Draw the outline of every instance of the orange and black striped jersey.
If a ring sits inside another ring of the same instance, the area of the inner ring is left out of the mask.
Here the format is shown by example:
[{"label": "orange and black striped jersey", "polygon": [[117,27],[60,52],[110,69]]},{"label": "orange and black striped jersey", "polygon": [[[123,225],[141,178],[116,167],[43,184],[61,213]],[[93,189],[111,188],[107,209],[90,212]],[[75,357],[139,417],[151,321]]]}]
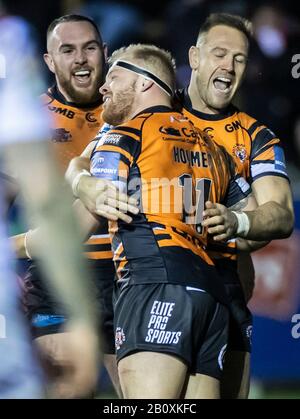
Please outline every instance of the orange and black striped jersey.
[{"label": "orange and black striped jersey", "polygon": [[[283,149],[280,144],[280,141],[272,131],[252,117],[245,113],[240,111],[232,105],[227,108],[224,112],[216,115],[207,114],[194,110],[186,89],[177,93],[177,97],[182,107],[182,113],[193,122],[195,126],[208,134],[217,143],[223,146],[226,150],[234,159],[238,169],[239,174],[245,178],[250,185],[257,179],[264,176],[280,176],[288,179]],[[223,245],[214,245],[211,247],[215,250],[214,257],[220,256],[219,251],[224,257],[236,258],[235,242],[233,241],[228,244],[226,252]]]},{"label": "orange and black striped jersey", "polygon": [[[89,143],[93,141],[103,123],[101,116],[102,106],[101,100],[84,108],[77,104],[67,102],[59,91],[56,84],[40,97],[42,102],[49,112],[52,122],[52,136],[51,138],[55,153],[63,171],[65,171],[71,159],[80,155]],[[112,259],[112,254],[108,237],[108,226],[104,224],[88,241],[85,246],[85,254],[90,259]]]},{"label": "orange and black striped jersey", "polygon": [[[165,106],[158,106],[146,110],[128,122],[112,129],[101,137],[91,156],[91,173],[95,176],[108,179],[115,182],[130,195],[135,195],[140,202],[140,214],[133,217],[133,221],[130,225],[121,221],[111,223],[110,228],[115,265],[119,279],[133,283],[166,282],[191,282],[189,275],[194,265],[197,272],[197,285],[205,275],[199,273],[214,264],[205,250],[206,244],[206,234],[201,225],[205,200],[232,205],[245,197],[249,193],[250,187],[236,172],[235,165],[228,153],[211,140],[209,136],[194,127],[192,123],[182,115]],[[166,274],[166,264],[172,270],[172,275]],[[189,266],[188,257],[198,262],[191,262],[193,266]],[[174,267],[181,263],[181,270]],[[185,274],[182,266],[186,267]],[[172,257],[167,256],[172,252]]]},{"label": "orange and black striped jersey", "polygon": [[196,127],[209,134],[212,139],[217,143],[223,146],[234,159],[238,168],[239,172],[250,184],[260,177],[271,175],[272,176],[280,176],[288,179],[283,149],[278,138],[272,131],[252,117],[245,113],[238,110],[235,106],[231,105],[222,113],[215,115],[206,114],[195,110],[192,107],[191,102],[186,90],[178,92],[178,97],[181,103],[183,114],[193,122]]},{"label": "orange and black striped jersey", "polygon": [[78,104],[67,102],[59,91],[56,85],[41,96],[42,102],[49,112],[52,122],[52,135],[51,139],[59,162],[63,170],[66,170],[71,159],[80,155],[89,143],[94,139],[103,123],[101,116],[102,108],[102,103],[91,104],[88,108],[82,108]]}]

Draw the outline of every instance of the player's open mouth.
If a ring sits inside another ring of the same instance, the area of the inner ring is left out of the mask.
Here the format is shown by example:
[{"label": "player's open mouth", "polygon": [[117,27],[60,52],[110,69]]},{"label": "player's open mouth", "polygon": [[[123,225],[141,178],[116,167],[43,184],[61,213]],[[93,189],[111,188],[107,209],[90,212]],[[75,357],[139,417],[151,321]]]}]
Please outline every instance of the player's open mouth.
[{"label": "player's open mouth", "polygon": [[213,82],[215,89],[224,93],[229,93],[232,88],[232,81],[230,78],[219,76],[214,79]]},{"label": "player's open mouth", "polygon": [[76,81],[80,84],[85,84],[89,82],[90,80],[91,75],[91,71],[89,70],[81,70],[73,73],[73,75]]}]

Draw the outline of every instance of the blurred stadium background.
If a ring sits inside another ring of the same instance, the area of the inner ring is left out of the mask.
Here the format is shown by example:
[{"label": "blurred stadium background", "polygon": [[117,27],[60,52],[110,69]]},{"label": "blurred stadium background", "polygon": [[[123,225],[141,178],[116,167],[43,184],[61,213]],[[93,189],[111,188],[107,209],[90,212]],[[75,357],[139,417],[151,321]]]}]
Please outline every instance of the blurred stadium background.
[{"label": "blurred stadium background", "polygon": [[[294,196],[296,219],[296,230],[288,240],[274,242],[254,255],[256,274],[256,290],[250,306],[254,314],[253,350],[251,398],[300,398],[300,191],[300,3],[290,0],[269,2],[257,0],[152,0],[147,2],[140,0],[123,1],[103,0],[46,0],[42,2],[15,0],[11,1],[0,1],[0,15],[11,14],[23,16],[32,24],[39,42],[40,53],[44,53],[46,28],[53,19],[62,14],[77,12],[93,17],[98,24],[111,52],[115,49],[131,42],[142,42],[155,43],[172,51],[177,61],[179,87],[185,86],[189,79],[187,53],[189,46],[195,42],[200,24],[209,13],[220,11],[239,14],[251,19],[254,25],[255,41],[250,57],[246,79],[236,101],[242,109],[261,121],[278,134],[284,144]],[[101,379],[101,397],[114,397],[107,375],[103,372]],[[11,212],[11,229],[14,234],[22,229],[17,205]],[[46,77],[50,77],[44,66]]]}]

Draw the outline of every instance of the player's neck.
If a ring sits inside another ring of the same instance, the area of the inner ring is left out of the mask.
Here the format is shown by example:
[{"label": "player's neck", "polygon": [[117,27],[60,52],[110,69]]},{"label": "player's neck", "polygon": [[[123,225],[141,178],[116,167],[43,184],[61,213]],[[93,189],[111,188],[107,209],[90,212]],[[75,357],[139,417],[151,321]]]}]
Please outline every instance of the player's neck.
[{"label": "player's neck", "polygon": [[140,113],[146,109],[154,107],[161,106],[172,107],[171,102],[171,98],[165,95],[160,95],[158,96],[154,96],[146,98],[143,98],[143,100],[137,102],[136,107],[134,107],[134,112],[132,112],[131,118]]},{"label": "player's neck", "polygon": [[58,81],[56,79],[56,85],[54,86],[63,103],[80,108],[87,108],[97,106],[102,103],[102,97],[99,93],[99,97],[89,100],[91,101],[85,102],[80,102],[69,95],[66,90],[62,87]]},{"label": "player's neck", "polygon": [[200,96],[196,87],[191,83],[188,87],[188,93],[192,106],[192,108],[196,111],[206,114],[212,115],[216,115],[220,114],[220,110],[211,107],[204,102]]}]

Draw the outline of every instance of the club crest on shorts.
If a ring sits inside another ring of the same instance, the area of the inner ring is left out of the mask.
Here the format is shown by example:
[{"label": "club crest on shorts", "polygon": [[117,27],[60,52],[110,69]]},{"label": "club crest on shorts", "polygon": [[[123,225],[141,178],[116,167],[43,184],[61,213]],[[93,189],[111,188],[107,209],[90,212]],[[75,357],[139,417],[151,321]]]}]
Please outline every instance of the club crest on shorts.
[{"label": "club crest on shorts", "polygon": [[250,342],[251,345],[253,327],[252,325],[251,325],[247,327],[246,330],[246,336],[247,338]]},{"label": "club crest on shorts", "polygon": [[116,350],[119,350],[122,344],[126,341],[125,334],[122,328],[118,327],[116,328],[115,339],[115,344]]},{"label": "club crest on shorts", "polygon": [[242,163],[246,160],[247,156],[247,152],[245,147],[244,146],[240,144],[236,144],[233,148],[233,155],[240,159],[240,160]]}]

